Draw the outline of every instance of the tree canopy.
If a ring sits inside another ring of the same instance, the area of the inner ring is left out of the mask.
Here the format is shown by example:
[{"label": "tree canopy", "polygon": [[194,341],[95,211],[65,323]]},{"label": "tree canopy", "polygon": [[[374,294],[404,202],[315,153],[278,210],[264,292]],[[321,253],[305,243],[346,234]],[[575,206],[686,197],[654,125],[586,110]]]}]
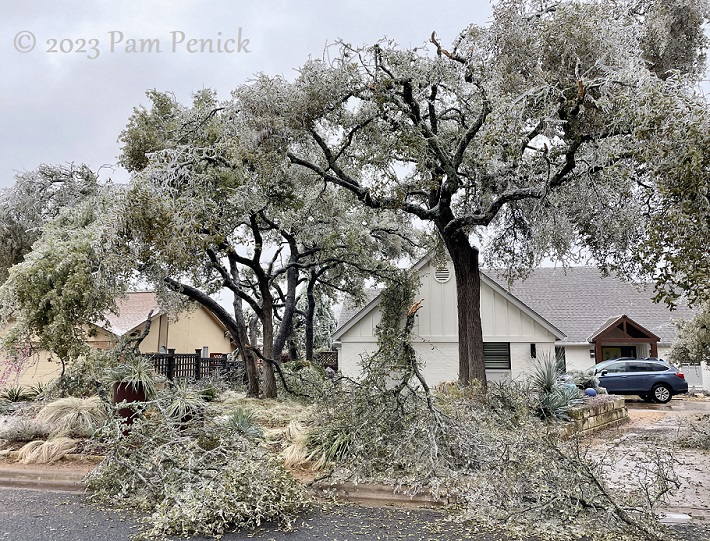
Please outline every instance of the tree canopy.
[{"label": "tree canopy", "polygon": [[[520,276],[546,256],[565,261],[584,250],[604,266],[649,273],[659,259],[651,237],[662,225],[663,209],[673,191],[669,178],[683,178],[682,148],[697,148],[693,131],[681,129],[706,116],[707,104],[697,90],[698,77],[703,73],[706,41],[701,26],[708,16],[708,5],[697,0],[620,2],[610,0],[549,2],[503,0],[496,3],[490,25],[467,27],[449,48],[441,44],[433,33],[428,46],[406,49],[386,41],[360,49],[341,41],[333,61],[308,61],[292,83],[280,77],[261,76],[233,93],[239,108],[262,132],[263,144],[294,165],[353,193],[364,207],[396,209],[420,218],[437,232],[453,262],[458,292],[459,380],[465,383],[473,378],[485,380],[480,314],[479,250],[483,247],[486,263],[507,268],[511,276]],[[651,261],[639,260],[640,246],[647,246]]]},{"label": "tree canopy", "polygon": [[32,244],[41,236],[41,227],[47,222],[57,216],[62,209],[75,205],[98,192],[99,184],[96,175],[85,165],[50,165],[44,164],[32,171],[17,173],[14,186],[0,190],[0,283],[6,279],[9,268],[22,261],[25,255],[32,249]]}]

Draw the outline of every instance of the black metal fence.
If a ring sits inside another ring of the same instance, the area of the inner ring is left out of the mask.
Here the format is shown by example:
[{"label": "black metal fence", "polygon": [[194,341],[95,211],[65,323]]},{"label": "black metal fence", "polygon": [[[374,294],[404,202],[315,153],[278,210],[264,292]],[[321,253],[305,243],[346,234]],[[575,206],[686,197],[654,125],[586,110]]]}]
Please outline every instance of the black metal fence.
[{"label": "black metal fence", "polygon": [[[166,353],[160,353],[144,354],[144,356],[152,360],[157,373],[164,376],[169,380],[180,379],[198,380],[215,376],[231,377],[244,376],[244,363],[240,360],[230,360],[226,354],[216,354],[203,358],[201,349],[196,349],[194,354],[175,353],[175,350],[171,349]],[[338,356],[336,351],[317,352],[314,356],[314,361],[325,367],[330,366],[337,371],[338,365]]]},{"label": "black metal fence", "polygon": [[169,349],[167,353],[144,354],[152,360],[156,370],[159,374],[165,376],[168,380],[181,379],[187,379],[198,380],[217,375],[226,375],[237,368],[239,363],[229,361],[226,354],[213,355],[209,357],[203,357],[201,348],[193,354],[181,354]]}]

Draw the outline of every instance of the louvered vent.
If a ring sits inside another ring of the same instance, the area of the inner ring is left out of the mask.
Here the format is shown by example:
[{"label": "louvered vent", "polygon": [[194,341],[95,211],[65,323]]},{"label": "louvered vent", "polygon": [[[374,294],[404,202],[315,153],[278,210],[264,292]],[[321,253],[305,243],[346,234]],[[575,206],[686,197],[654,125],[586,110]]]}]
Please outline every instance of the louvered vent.
[{"label": "louvered vent", "polygon": [[448,282],[451,277],[451,272],[447,266],[442,266],[437,268],[436,268],[434,276],[437,282],[444,283]]}]

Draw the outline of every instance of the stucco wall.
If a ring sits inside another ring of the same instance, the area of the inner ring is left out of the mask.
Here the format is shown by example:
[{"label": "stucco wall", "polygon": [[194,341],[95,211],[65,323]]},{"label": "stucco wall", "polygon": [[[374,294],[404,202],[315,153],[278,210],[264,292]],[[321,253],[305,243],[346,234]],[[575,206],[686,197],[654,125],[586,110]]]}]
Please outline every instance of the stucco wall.
[{"label": "stucco wall", "polygon": [[[202,307],[191,312],[182,314],[177,321],[169,321],[166,315],[154,316],[149,334],[140,345],[140,352],[145,353],[159,352],[161,346],[175,349],[177,353],[193,353],[199,348],[208,347],[209,353],[230,353],[232,349],[230,341],[219,324]],[[33,363],[18,376],[14,376],[8,383],[28,386],[41,382],[45,383],[61,375],[61,366],[56,360],[52,361],[48,352],[40,352]],[[110,349],[116,344],[116,336],[102,329],[94,329],[88,339],[90,345],[98,349]],[[140,335],[142,326],[136,331]]]}]

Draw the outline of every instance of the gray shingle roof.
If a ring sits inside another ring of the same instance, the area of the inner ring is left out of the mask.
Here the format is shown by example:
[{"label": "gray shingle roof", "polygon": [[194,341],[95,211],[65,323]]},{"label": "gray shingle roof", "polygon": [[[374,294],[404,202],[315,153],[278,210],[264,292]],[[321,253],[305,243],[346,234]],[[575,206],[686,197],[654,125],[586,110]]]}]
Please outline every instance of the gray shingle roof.
[{"label": "gray shingle roof", "polygon": [[[661,344],[670,345],[676,336],[675,327],[672,320],[678,318],[687,319],[693,316],[693,312],[685,306],[679,306],[675,311],[669,311],[665,304],[654,303],[651,299],[653,294],[653,286],[634,284],[623,280],[613,273],[604,277],[597,267],[586,267],[554,268],[542,267],[534,270],[526,280],[514,282],[510,288],[502,273],[492,270],[484,270],[485,274],[566,335],[560,344],[587,344],[589,337],[606,324],[624,315],[658,336]],[[358,306],[346,302],[339,317],[338,330],[342,328],[378,295],[381,290],[372,289],[367,291],[365,303]]]},{"label": "gray shingle roof", "polygon": [[516,282],[509,288],[501,273],[486,270],[485,273],[542,316],[567,334],[561,344],[586,343],[589,337],[613,316],[623,314],[660,337],[662,344],[671,344],[676,334],[672,319],[692,317],[693,313],[684,305],[671,312],[665,305],[652,302],[653,286],[642,286],[625,281],[614,274],[604,277],[596,267],[571,267],[566,269],[560,268],[539,268],[534,270],[526,280]]}]

